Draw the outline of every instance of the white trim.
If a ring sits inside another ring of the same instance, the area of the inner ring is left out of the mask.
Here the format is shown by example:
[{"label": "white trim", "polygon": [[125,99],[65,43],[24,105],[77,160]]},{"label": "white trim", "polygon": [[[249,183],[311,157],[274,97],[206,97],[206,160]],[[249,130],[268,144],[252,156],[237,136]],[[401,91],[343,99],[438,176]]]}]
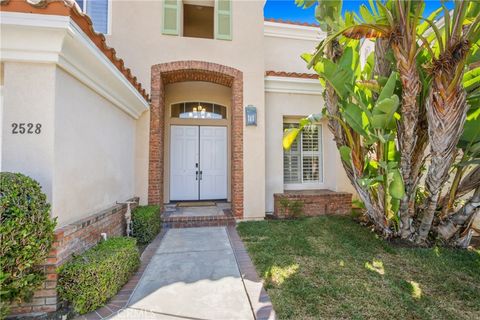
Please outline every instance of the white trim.
[{"label": "white trim", "polygon": [[325,38],[326,34],[318,27],[297,25],[285,23],[274,22],[268,21],[264,21],[264,36],[271,37],[275,37],[292,39],[313,41],[317,42]]},{"label": "white trim", "polygon": [[90,39],[69,17],[37,14],[0,12],[2,34],[1,51],[1,61],[14,61],[44,63],[54,63],[94,91],[131,116],[136,119],[149,108],[149,104],[137,90],[117,68]]},{"label": "white trim", "polygon": [[265,79],[265,92],[286,93],[301,94],[318,95],[322,95],[323,89],[318,79],[310,79],[289,77],[267,76]]}]

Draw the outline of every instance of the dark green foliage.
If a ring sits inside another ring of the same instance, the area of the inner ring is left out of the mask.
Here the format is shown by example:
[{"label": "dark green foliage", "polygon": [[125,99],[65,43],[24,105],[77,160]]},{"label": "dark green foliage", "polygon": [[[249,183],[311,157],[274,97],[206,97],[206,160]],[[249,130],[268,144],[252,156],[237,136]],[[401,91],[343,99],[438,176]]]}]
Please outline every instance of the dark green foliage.
[{"label": "dark green foliage", "polygon": [[59,268],[59,274],[58,291],[61,298],[72,303],[75,311],[82,314],[92,311],[103,305],[120,290],[140,264],[139,253],[136,244],[136,240],[132,238],[120,237],[109,239],[100,243],[83,254],[76,257],[71,261]]},{"label": "dark green foliage", "polygon": [[7,312],[7,305],[13,301],[22,301],[31,299],[34,290],[44,281],[44,272],[38,265],[43,263],[51,248],[54,238],[54,230],[56,222],[50,218],[50,206],[46,201],[46,196],[42,193],[40,184],[27,176],[17,173],[1,172],[0,177],[0,263],[1,268],[0,275],[0,317]]},{"label": "dark green foliage", "polygon": [[147,244],[151,242],[156,236],[160,232],[161,226],[160,213],[159,206],[142,206],[136,208],[132,214],[133,233],[134,237],[136,237],[139,244]]}]

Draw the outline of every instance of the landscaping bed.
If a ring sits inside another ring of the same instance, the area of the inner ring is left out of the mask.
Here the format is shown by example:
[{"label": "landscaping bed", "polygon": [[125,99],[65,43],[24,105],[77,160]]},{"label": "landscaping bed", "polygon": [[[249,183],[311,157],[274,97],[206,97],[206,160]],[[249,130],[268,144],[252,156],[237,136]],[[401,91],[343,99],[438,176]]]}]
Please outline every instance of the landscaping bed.
[{"label": "landscaping bed", "polygon": [[140,258],[135,238],[117,237],[101,242],[97,245],[81,255],[77,256],[59,269],[59,278],[58,289],[61,298],[71,303],[76,313],[83,314],[92,311],[102,306],[118,292],[136,270],[140,264]]},{"label": "landscaping bed", "polygon": [[429,249],[399,247],[380,239],[373,233],[353,221],[350,217],[326,216],[291,221],[275,221],[241,222],[237,228],[265,285],[279,319],[305,319],[312,318],[335,319],[480,319],[480,250],[458,250],[434,247]]}]

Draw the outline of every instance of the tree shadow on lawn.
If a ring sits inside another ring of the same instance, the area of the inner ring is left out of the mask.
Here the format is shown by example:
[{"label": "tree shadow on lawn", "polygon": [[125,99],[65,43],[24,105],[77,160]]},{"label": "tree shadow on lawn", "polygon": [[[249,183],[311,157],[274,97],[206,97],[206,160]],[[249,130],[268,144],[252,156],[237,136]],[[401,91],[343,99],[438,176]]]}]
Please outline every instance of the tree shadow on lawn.
[{"label": "tree shadow on lawn", "polygon": [[283,319],[298,318],[351,318],[360,319],[375,318],[438,319],[480,319],[480,251],[462,251],[443,248],[432,248],[428,249],[395,247],[379,238],[367,229],[357,224],[347,217],[319,217],[292,221],[245,222],[238,225],[238,230],[260,275],[263,279],[279,318]]}]

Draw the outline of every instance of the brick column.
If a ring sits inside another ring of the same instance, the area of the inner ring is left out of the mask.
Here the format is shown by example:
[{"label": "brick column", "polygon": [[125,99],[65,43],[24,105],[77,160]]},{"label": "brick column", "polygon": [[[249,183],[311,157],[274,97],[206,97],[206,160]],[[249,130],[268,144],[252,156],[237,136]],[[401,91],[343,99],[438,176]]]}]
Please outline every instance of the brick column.
[{"label": "brick column", "polygon": [[164,161],[165,127],[165,102],[164,89],[167,84],[186,81],[201,81],[215,83],[232,88],[231,125],[232,134],[231,141],[231,185],[232,213],[237,218],[243,218],[244,187],[243,181],[243,75],[241,71],[227,66],[201,61],[177,61],[152,66],[151,73],[151,108],[149,173],[148,202],[152,204],[163,205],[163,198],[164,184],[163,180],[164,170]]}]

